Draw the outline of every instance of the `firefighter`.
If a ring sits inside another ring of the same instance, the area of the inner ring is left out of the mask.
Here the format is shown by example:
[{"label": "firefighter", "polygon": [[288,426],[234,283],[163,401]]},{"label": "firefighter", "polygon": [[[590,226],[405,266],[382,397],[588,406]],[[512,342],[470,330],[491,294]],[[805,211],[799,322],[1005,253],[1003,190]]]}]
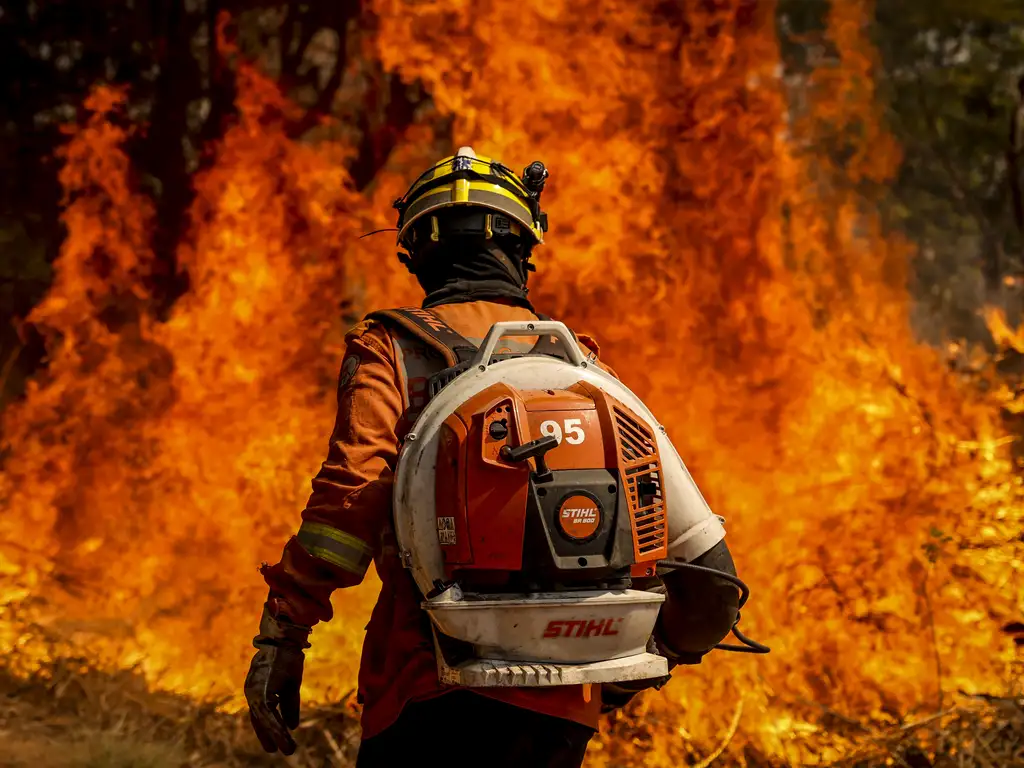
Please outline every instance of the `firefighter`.
[{"label": "firefighter", "polygon": [[[399,559],[391,519],[392,485],[400,443],[427,400],[426,381],[444,365],[411,335],[372,317],[350,330],[338,385],[338,409],[327,458],[316,477],[297,535],[287,542],[279,563],[261,568],[269,589],[245,689],[253,727],[266,752],[294,753],[303,660],[312,626],[332,618],[331,592],[358,585],[373,561],[383,586],[366,629],[358,680],[362,733],[357,768],[419,764],[580,767],[601,713],[625,705],[639,690],[664,683],[665,679],[606,685],[474,689],[445,687],[439,682],[429,618],[420,605],[423,598]],[[533,248],[542,242],[547,220],[537,202],[548,172],[536,162],[521,177],[465,148],[426,172],[399,202],[398,241],[408,252],[400,257],[426,293],[422,305],[475,345],[495,322],[538,319],[527,290]],[[695,664],[730,631],[737,619],[737,591],[729,582],[705,573],[681,570],[661,578],[666,595],[654,637],[658,650],[674,664]],[[720,525],[691,562],[736,574]],[[528,351],[536,339],[509,339],[501,352]],[[600,350],[591,338],[578,334],[581,350],[596,362]]]}]

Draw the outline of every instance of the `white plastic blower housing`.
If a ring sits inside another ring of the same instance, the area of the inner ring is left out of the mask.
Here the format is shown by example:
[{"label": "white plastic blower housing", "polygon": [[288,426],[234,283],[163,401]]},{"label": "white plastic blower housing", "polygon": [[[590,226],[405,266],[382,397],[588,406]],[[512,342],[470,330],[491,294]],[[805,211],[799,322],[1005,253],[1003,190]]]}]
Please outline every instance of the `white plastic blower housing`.
[{"label": "white plastic blower housing", "polygon": [[[586,589],[556,592],[493,594],[464,592],[457,583],[421,603],[434,625],[440,678],[444,683],[469,686],[543,686],[635,680],[666,675],[667,661],[647,649],[663,599],[660,594],[632,589]],[[499,322],[490,329],[469,369],[445,386],[427,405],[404,440],[394,483],[394,524],[401,557],[423,595],[435,593],[447,574],[439,540],[435,483],[441,428],[447,418],[468,399],[499,382],[521,390],[563,390],[581,382],[606,392],[648,423],[662,460],[662,494],[668,517],[667,557],[690,561],[725,537],[722,520],[712,513],[661,425],[642,401],[620,381],[587,360],[566,325],[555,321]],[[502,336],[555,336],[564,347],[568,361],[545,355],[531,355],[492,362],[493,354]],[[453,659],[445,656],[436,632],[472,646],[471,658]]]}]

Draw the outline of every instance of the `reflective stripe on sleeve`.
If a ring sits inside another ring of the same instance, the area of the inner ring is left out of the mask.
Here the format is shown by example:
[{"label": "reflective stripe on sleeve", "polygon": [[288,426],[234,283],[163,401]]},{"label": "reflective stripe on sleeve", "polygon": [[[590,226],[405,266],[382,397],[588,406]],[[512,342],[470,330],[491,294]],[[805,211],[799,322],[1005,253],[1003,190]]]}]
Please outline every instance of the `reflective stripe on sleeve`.
[{"label": "reflective stripe on sleeve", "polygon": [[372,548],[362,540],[338,529],[319,523],[305,521],[301,525],[297,535],[298,541],[311,555],[359,576],[364,575],[372,558]]}]

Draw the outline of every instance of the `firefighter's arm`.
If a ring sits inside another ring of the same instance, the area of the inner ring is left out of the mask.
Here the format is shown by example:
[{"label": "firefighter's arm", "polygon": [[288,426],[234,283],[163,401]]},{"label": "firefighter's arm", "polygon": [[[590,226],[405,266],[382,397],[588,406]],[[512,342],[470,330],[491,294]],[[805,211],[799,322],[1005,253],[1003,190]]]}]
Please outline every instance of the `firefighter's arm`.
[{"label": "firefighter's arm", "polygon": [[[679,664],[700,664],[704,655],[728,635],[739,618],[739,595],[736,587],[724,579],[705,572],[659,567],[660,586],[654,578],[649,585],[634,579],[634,587],[660,592],[665,596],[651,640],[653,648],[668,659],[670,671]],[[691,509],[690,536],[675,536],[676,547],[669,546],[669,558],[720,571],[735,576],[736,570],[718,518],[713,516],[716,525],[710,526]],[[660,688],[670,677],[653,679],[604,684],[602,688],[602,711],[607,712],[626,705],[637,693],[647,688]],[[708,527],[719,530],[709,534]],[[701,498],[702,506],[711,514]],[[712,540],[710,547],[700,552]],[[670,537],[673,532],[670,522]]]},{"label": "firefighter's arm", "polygon": [[[691,664],[699,663],[702,657],[729,634],[737,619],[739,595],[736,586],[722,578],[690,569],[659,570],[666,595],[655,632],[655,638],[663,652],[676,663]],[[669,440],[670,450],[662,458],[665,468],[668,514],[668,559],[714,569],[735,576],[736,570],[725,537],[724,521],[712,512],[674,447]]]},{"label": "firefighter's arm", "polygon": [[362,323],[348,334],[346,351],[339,380],[337,415],[326,460],[312,482],[313,491],[302,514],[301,527],[286,545],[280,563],[262,570],[270,591],[268,608],[275,617],[283,616],[295,624],[307,626],[332,619],[330,596],[335,589],[360,584],[373,557],[378,554],[381,534],[388,520],[398,447],[395,430],[402,411],[402,397],[398,389],[390,339],[380,325]]},{"label": "firefighter's arm", "polygon": [[[662,577],[666,598],[659,615],[654,637],[659,649],[675,664],[699,664],[702,658],[728,635],[738,619],[739,594],[736,586],[727,580],[707,573],[685,569],[678,569],[665,573]],[[736,576],[736,569],[727,544],[723,538],[707,552],[692,560],[693,564]]]},{"label": "firefighter's arm", "polygon": [[[723,579],[704,573],[687,570],[671,571],[659,568],[662,586],[650,588],[665,595],[665,602],[662,606],[649,647],[667,658],[670,671],[680,664],[699,664],[706,653],[727,636],[738,619],[738,594],[735,586]],[[637,693],[649,688],[659,688],[670,680],[670,676],[659,678],[602,684],[602,712],[608,712],[626,705]],[[731,555],[723,538],[707,552],[693,559],[693,564],[736,575]],[[644,588],[636,579],[633,587]]]}]

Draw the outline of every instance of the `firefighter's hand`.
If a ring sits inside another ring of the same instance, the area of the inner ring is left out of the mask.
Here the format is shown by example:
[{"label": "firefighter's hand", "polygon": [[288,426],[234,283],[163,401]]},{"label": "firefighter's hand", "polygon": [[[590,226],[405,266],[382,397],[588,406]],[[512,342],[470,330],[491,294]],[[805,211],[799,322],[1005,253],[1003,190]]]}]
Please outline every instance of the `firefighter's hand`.
[{"label": "firefighter's hand", "polygon": [[251,663],[244,689],[249,708],[251,724],[265,751],[273,753],[279,750],[286,755],[293,754],[297,746],[290,732],[299,725],[300,693],[304,658],[302,649],[285,647],[264,646],[259,648]]},{"label": "firefighter's hand", "polygon": [[672,679],[669,674],[661,677],[632,681],[625,681],[601,684],[601,713],[605,714],[617,709],[625,707],[638,693],[651,688],[659,689]]},{"label": "firefighter's hand", "polygon": [[288,756],[294,753],[296,744],[290,733],[299,724],[300,696],[304,659],[303,650],[309,647],[308,638],[310,628],[292,624],[287,619],[271,617],[269,608],[265,605],[259,634],[252,643],[258,650],[251,663],[244,687],[244,691],[249,707],[251,724],[265,751],[272,753],[279,751]]}]

